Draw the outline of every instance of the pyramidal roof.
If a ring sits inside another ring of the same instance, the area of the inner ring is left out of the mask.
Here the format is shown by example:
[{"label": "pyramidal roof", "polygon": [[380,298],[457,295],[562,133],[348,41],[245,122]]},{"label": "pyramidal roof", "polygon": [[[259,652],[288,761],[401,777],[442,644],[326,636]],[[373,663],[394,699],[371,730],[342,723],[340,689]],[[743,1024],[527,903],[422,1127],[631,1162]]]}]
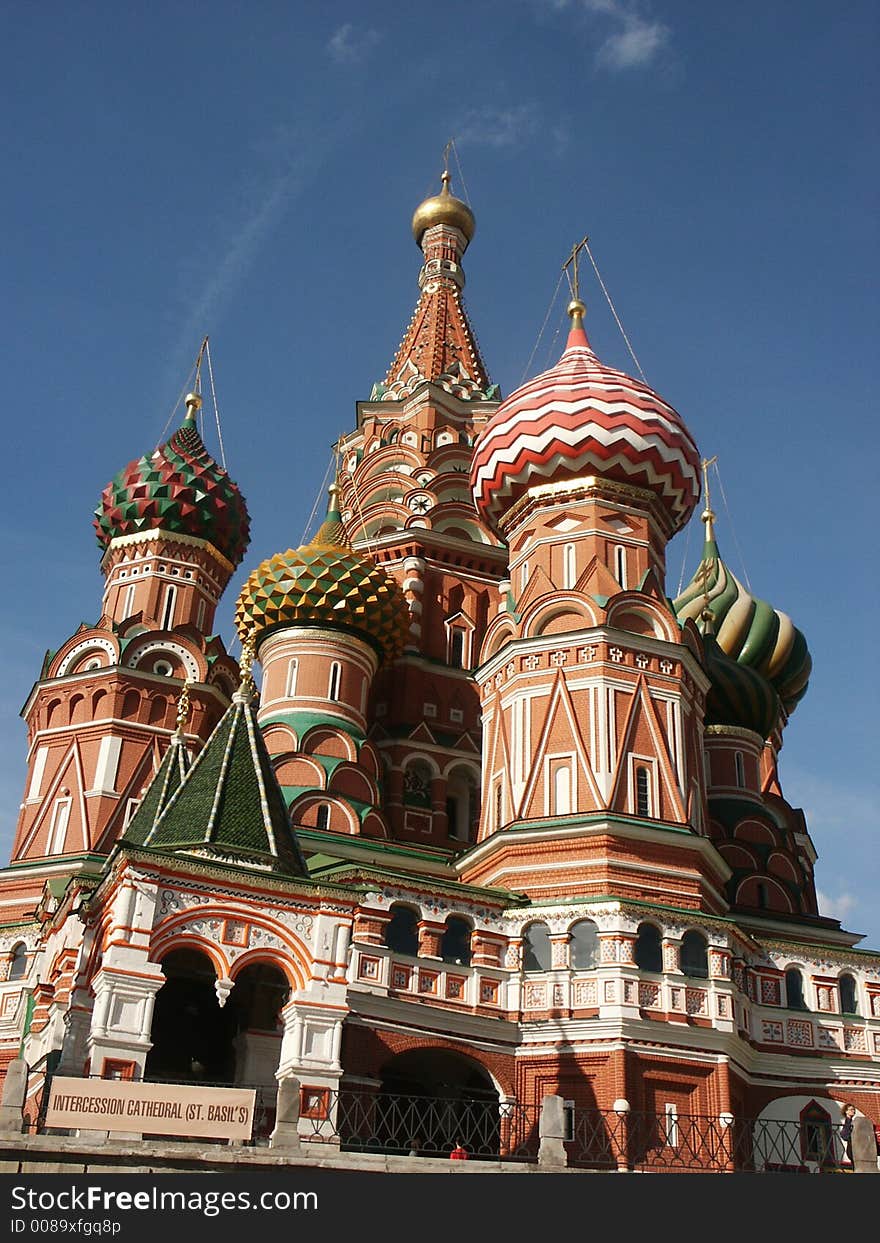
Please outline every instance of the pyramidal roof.
[{"label": "pyramidal roof", "polygon": [[305,863],[289,822],[287,810],[252,706],[250,693],[244,689],[238,691],[204,748],[180,780],[170,797],[154,799],[152,813],[146,805],[164,769],[164,762],[130,826],[124,840],[153,848],[299,876],[308,875]]},{"label": "pyramidal roof", "polygon": [[171,743],[138,808],[128,825],[123,836],[124,840],[132,844],[142,845],[147,835],[183,781],[190,766],[190,760],[183,735],[179,729],[172,737]]},{"label": "pyramidal roof", "polygon": [[373,399],[402,400],[410,396],[425,382],[434,382],[461,400],[495,400],[499,396],[497,387],[491,381],[460,295],[465,282],[460,260],[470,238],[462,229],[464,211],[473,220],[469,207],[448,194],[448,174],[444,174],[443,191],[420,205],[414,217],[414,233],[425,257],[419,280],[421,294],[412,318],[383,383],[374,386]]}]

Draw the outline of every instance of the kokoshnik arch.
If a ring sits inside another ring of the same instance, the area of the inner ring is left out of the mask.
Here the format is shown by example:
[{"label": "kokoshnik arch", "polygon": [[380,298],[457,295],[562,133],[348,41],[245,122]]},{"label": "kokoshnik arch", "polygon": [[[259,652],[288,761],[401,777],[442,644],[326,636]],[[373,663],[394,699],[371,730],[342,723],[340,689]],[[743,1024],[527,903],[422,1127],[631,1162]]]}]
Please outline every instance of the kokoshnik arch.
[{"label": "kokoshnik arch", "polygon": [[634,1109],[748,1117],[797,1103],[836,1121],[843,1098],[880,1121],[880,958],[816,908],[813,847],[803,815],[783,796],[777,764],[784,728],[807,688],[811,663],[804,636],[784,613],[747,592],[723,561],[705,498],[705,550],[689,587],[673,601],[665,589],[666,542],[691,519],[701,495],[700,453],[682,417],[650,387],[601,362],[588,343],[582,302],[573,299],[569,337],[559,362],[503,400],[482,358],[463,304],[463,257],[475,233],[474,215],[443,185],[415,211],[412,230],[423,255],[417,305],[385,377],[357,407],[357,427],[343,435],[326,520],[309,544],[269,556],[250,571],[234,614],[246,655],[240,668],[211,630],[217,601],[250,545],[246,501],[200,440],[193,393],[181,426],[160,449],[129,464],[103,489],[95,520],[105,584],[97,622],[82,626],[47,658],[26,704],[27,774],[11,863],[0,875],[0,1046],[4,1066],[20,1053],[30,1066],[28,1117],[37,1118],[46,1074],[195,1077],[272,1086],[293,1073],[310,1093],[355,1084],[439,1093],[443,1084],[529,1105],[548,1092],[600,1109],[625,1096]]}]

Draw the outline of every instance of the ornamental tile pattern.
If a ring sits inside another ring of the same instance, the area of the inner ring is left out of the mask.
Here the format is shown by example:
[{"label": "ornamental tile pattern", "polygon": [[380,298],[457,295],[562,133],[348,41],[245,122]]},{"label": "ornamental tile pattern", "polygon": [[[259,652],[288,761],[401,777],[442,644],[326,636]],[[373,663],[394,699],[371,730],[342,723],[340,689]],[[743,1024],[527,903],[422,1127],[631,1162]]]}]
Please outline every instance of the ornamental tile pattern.
[{"label": "ornamental tile pattern", "polygon": [[475,505],[486,523],[494,528],[504,513],[533,486],[591,475],[653,490],[676,531],[685,525],[700,495],[699,452],[679,415],[646,385],[598,361],[581,327],[570,333],[567,347],[557,365],[526,383],[501,404],[477,441],[471,474]]},{"label": "ornamental tile pattern", "polygon": [[114,538],[159,529],[206,540],[236,566],[240,563],[249,542],[249,518],[245,502],[237,486],[208,453],[194,424],[188,419],[163,446],[127,465],[105,488],[95,514],[94,524],[99,545],[106,549]]}]

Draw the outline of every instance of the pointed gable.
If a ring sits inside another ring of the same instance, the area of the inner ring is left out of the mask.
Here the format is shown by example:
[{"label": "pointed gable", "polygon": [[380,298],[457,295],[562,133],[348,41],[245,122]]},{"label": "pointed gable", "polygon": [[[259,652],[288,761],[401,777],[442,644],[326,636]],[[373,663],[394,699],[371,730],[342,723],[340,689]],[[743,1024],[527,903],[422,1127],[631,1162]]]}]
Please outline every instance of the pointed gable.
[{"label": "pointed gable", "polygon": [[531,769],[527,779],[518,814],[521,820],[546,816],[545,781],[546,760],[557,754],[574,755],[576,797],[572,798],[571,811],[586,813],[604,809],[604,803],[571,697],[561,670],[557,670],[556,676],[539,732],[537,746],[531,758]]},{"label": "pointed gable", "polygon": [[685,824],[688,819],[676,779],[676,768],[667,746],[664,730],[661,725],[644,676],[640,675],[635,685],[620,738],[609,806],[613,810],[629,813],[628,797],[630,760],[633,752],[641,746],[643,750],[650,749],[651,757],[657,761],[660,805],[652,815],[653,819],[676,820]]}]

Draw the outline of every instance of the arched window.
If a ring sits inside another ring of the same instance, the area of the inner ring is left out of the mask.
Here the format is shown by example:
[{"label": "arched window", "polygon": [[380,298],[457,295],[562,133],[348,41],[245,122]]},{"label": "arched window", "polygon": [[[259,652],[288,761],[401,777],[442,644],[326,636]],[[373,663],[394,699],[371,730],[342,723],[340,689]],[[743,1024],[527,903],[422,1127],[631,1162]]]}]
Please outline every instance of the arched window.
[{"label": "arched window", "polygon": [[465,842],[472,840],[476,816],[476,786],[472,776],[467,770],[457,769],[450,774],[447,783],[446,809],[447,813],[447,830],[449,837]]},{"label": "arched window", "polygon": [[803,978],[800,970],[796,968],[789,968],[785,974],[785,980],[787,1003],[788,1009],[806,1010],[807,1006],[804,995]]},{"label": "arched window", "polygon": [[661,936],[660,931],[655,925],[648,923],[642,923],[637,930],[637,937],[634,949],[634,961],[641,970],[658,973],[662,972],[663,966]]},{"label": "arched window", "polygon": [[599,947],[598,928],[592,920],[580,920],[570,928],[570,967],[577,970],[591,969],[599,964]]},{"label": "arched window", "polygon": [[735,777],[737,788],[745,788],[745,782],[744,761],[742,752],[736,751],[734,756],[735,764]]},{"label": "arched window", "polygon": [[558,815],[568,815],[571,811],[571,771],[568,763],[564,762],[556,765],[553,771],[553,805],[551,809],[551,814]]},{"label": "arched window", "polygon": [[529,566],[528,561],[523,561],[521,568],[521,592],[524,592],[528,584],[529,574]]},{"label": "arched window", "polygon": [[8,973],[8,980],[13,981],[25,978],[27,967],[27,951],[24,942],[19,942],[13,949],[10,961]]},{"label": "arched window", "polygon": [[316,827],[321,830],[325,830],[329,829],[330,811],[329,804],[323,803],[318,806],[316,818]]},{"label": "arched window", "polygon": [[501,781],[496,784],[494,791],[494,826],[496,830],[501,828],[503,820],[503,789]]},{"label": "arched window", "polygon": [[680,949],[679,962],[682,973],[688,976],[702,978],[708,978],[708,953],[706,939],[698,932],[691,930],[684,934]]},{"label": "arched window", "polygon": [[173,624],[177,594],[177,588],[173,585],[169,585],[166,590],[164,606],[161,627],[163,629],[170,630]]},{"label": "arched window", "polygon": [[386,947],[397,953],[413,956],[417,956],[419,947],[418,924],[418,917],[414,909],[398,904],[393,904],[390,909],[391,918],[385,926],[384,935],[384,943]]},{"label": "arched window", "polygon": [[636,815],[644,817],[650,816],[651,812],[650,783],[650,773],[647,767],[640,765],[635,769],[636,797]]},{"label": "arched window", "polygon": [[286,690],[286,697],[290,698],[295,696],[296,690],[298,671],[298,659],[294,658],[289,661],[288,668]]},{"label": "arched window", "polygon": [[451,915],[446,922],[446,929],[441,940],[440,953],[444,962],[469,965],[471,961],[471,928],[468,922],[463,918]]},{"label": "arched window", "polygon": [[615,561],[616,577],[620,586],[624,591],[627,587],[626,550],[621,546],[615,547]]},{"label": "arched window", "polygon": [[328,700],[335,701],[339,700],[341,680],[341,665],[337,662],[332,662],[330,670],[328,693]]},{"label": "arched window", "polygon": [[135,584],[131,584],[126,587],[122,615],[122,620],[128,619],[132,614],[134,610]]},{"label": "arched window", "polygon": [[576,579],[576,552],[574,544],[568,544],[564,546],[563,558],[564,570],[564,587],[570,589],[574,587]]},{"label": "arched window", "polygon": [[840,977],[838,986],[839,992],[840,1012],[843,1014],[854,1015],[858,1014],[858,1006],[856,986],[856,982],[853,976],[849,974],[845,974]]},{"label": "arched window", "polygon": [[526,930],[523,947],[523,971],[529,972],[549,971],[552,965],[552,954],[549,930],[546,924],[540,922],[529,925]]}]

